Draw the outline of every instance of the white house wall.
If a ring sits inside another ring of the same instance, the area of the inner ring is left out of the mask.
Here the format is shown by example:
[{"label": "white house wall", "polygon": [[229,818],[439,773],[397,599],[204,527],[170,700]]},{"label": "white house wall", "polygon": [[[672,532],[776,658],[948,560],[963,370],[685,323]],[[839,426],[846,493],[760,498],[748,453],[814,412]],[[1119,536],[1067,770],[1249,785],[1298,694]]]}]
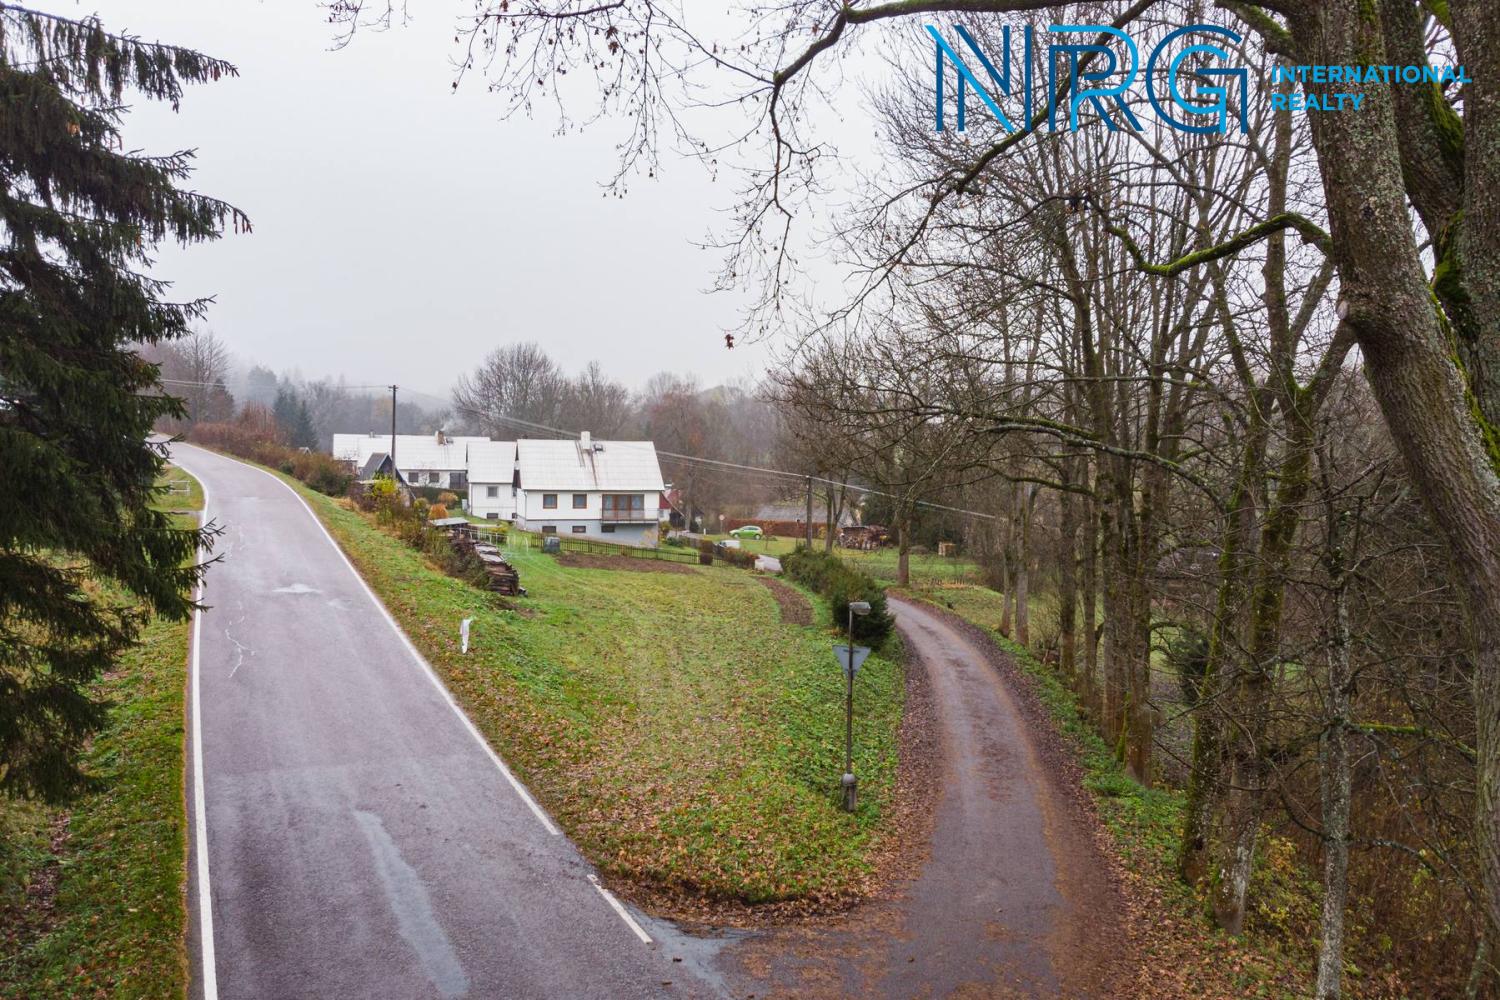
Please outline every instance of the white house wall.
[{"label": "white house wall", "polygon": [[[656,545],[659,522],[668,512],[661,504],[661,495],[659,491],[625,490],[590,491],[583,493],[586,498],[584,507],[575,509],[572,505],[574,491],[536,490],[517,490],[516,503],[517,524],[525,530],[540,532],[547,526],[554,526],[559,536],[587,537],[621,544],[640,545]],[[602,497],[606,494],[643,495],[642,521],[611,522],[614,531],[604,532]],[[557,509],[544,508],[544,495],[552,493],[557,494]],[[583,532],[574,532],[574,527],[583,527]]]},{"label": "white house wall", "polygon": [[[468,510],[472,516],[490,519],[510,520],[516,512],[516,500],[512,484],[508,483],[498,484],[470,483],[468,491]],[[488,496],[488,490],[492,487],[496,488],[497,496],[493,497]]]},{"label": "white house wall", "polygon": [[[413,486],[430,486],[445,489],[452,489],[455,478],[462,478],[465,470],[441,470],[413,469],[401,468],[401,474],[406,483]],[[437,481],[433,481],[435,475]]]}]

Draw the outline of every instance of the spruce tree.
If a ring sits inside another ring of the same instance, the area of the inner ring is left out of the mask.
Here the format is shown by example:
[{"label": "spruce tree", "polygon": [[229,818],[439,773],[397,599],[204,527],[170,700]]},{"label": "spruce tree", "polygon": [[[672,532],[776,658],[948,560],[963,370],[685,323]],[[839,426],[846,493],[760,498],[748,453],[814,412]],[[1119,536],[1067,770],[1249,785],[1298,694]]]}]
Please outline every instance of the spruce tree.
[{"label": "spruce tree", "polygon": [[318,438],[313,421],[305,400],[298,400],[295,418],[291,435],[291,444],[295,447],[313,449],[318,448]]},{"label": "spruce tree", "polygon": [[272,409],[280,441],[291,444],[296,427],[298,400],[291,388],[284,387],[278,390]]},{"label": "spruce tree", "polygon": [[207,301],[170,302],[164,284],[146,274],[155,245],[168,237],[184,244],[216,238],[228,227],[249,229],[244,215],[223,202],[179,189],[189,171],[190,151],[152,157],[133,152],[121,134],[125,91],[178,106],[184,85],[235,73],[233,66],[193,51],[106,32],[97,19],[57,17],[0,3],[0,469],[5,472],[0,498],[0,788],[11,794],[58,798],[85,783],[76,752],[105,716],[91,684],[135,639],[149,614],[181,618],[193,608],[192,590],[205,568],[196,558],[209,533],[182,527],[152,507],[166,452],[147,438],[157,418],[185,416],[180,401],[160,391],[157,368],[131,349],[181,338],[204,311]]}]

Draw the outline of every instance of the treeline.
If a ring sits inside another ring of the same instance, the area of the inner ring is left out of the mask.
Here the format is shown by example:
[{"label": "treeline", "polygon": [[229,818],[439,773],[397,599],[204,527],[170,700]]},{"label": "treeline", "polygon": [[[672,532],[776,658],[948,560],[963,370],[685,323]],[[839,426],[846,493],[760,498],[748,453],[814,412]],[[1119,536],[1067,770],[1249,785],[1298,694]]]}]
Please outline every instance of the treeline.
[{"label": "treeline", "polygon": [[[177,341],[165,341],[133,348],[140,357],[158,366],[163,391],[182,400],[183,413],[157,421],[157,430],[170,434],[187,434],[199,425],[239,423],[257,433],[273,430],[275,442],[292,447],[329,451],[334,432],[388,431],[391,425],[391,400],[384,392],[351,388],[340,378],[305,379],[292,373],[277,374],[264,366],[252,365],[243,373],[237,372],[232,351],[216,334],[200,329]],[[397,433],[410,434],[432,433],[446,425],[447,409],[398,398],[396,413]]]},{"label": "treeline", "polygon": [[[859,327],[818,330],[773,381],[791,433],[823,476],[873,485],[904,555],[918,541],[961,536],[1005,601],[997,627],[1050,661],[1136,781],[1178,789],[1183,812],[1175,866],[1224,930],[1269,934],[1318,963],[1320,996],[1339,996],[1350,964],[1364,971],[1354,990],[1382,981],[1425,995],[1482,994],[1489,969],[1483,846],[1495,840],[1478,795],[1484,771],[1474,648],[1463,610],[1467,585],[1378,401],[1349,326],[1340,319],[1333,265],[1322,246],[1279,230],[1210,266],[1153,272],[1140,266],[1141,246],[1164,261],[1291,210],[1320,219],[1316,164],[1307,159],[1304,126],[1258,111],[1264,144],[1229,147],[1173,131],[1149,154],[1132,134],[1100,128],[1069,135],[1066,155],[1045,142],[1017,147],[1000,167],[972,179],[964,200],[904,203],[895,190],[879,224],[914,231],[890,312]],[[953,168],[947,139],[892,111],[910,191]],[[918,92],[903,88],[889,108],[922,107]],[[1130,243],[1113,210],[1128,189]],[[985,207],[1020,202],[1033,207],[1011,218]],[[923,503],[969,508],[988,516],[965,518]],[[1291,857],[1293,874],[1266,862]]]},{"label": "treeline", "polygon": [[[571,376],[536,343],[518,343],[494,349],[471,371],[459,376],[449,401],[411,390],[398,391],[395,428],[400,434],[469,433],[504,439],[564,436],[587,430],[597,438],[654,440],[666,480],[681,490],[698,526],[713,531],[725,517],[745,514],[761,503],[789,498],[801,501],[803,485],[796,477],[767,475],[750,469],[774,466],[815,473],[799,443],[790,435],[780,407],[761,385],[702,386],[693,376],[660,372],[635,391],[607,375],[601,363],[591,362]],[[289,456],[300,449],[329,453],[334,433],[386,433],[391,426],[391,401],[388,394],[351,388],[340,378],[307,379],[254,364],[239,374],[229,348],[212,332],[196,331],[184,340],[136,348],[142,357],[160,366],[164,391],[183,400],[183,414],[157,422],[158,431],[185,436],[276,467],[292,464],[305,471],[311,461]],[[847,499],[818,485],[819,510],[831,498],[841,511]],[[332,477],[320,472],[315,488],[331,487]]]},{"label": "treeline", "polygon": [[799,489],[793,481],[751,472],[733,466],[764,467],[786,459],[779,411],[760,386],[730,385],[704,388],[694,377],[665,372],[653,376],[636,392],[608,375],[597,361],[571,376],[536,343],[521,343],[497,348],[456,383],[451,402],[455,429],[497,438],[544,437],[588,431],[596,438],[654,440],[666,479],[680,489],[701,525],[717,525],[720,514],[777,498],[787,489]]},{"label": "treeline", "polygon": [[345,494],[354,478],[347,466],[326,453],[291,446],[269,410],[262,406],[250,403],[233,421],[196,423],[188,430],[187,439],[193,442],[250,460],[293,476],[315,490],[334,496]]}]

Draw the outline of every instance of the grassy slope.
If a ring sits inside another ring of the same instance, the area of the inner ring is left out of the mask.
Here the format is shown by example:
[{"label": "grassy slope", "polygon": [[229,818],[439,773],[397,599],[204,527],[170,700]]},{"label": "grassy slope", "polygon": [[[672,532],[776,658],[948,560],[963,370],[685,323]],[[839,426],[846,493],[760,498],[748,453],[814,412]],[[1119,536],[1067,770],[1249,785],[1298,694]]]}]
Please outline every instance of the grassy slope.
[{"label": "grassy slope", "polygon": [[1304,946],[1296,956],[1287,954],[1283,943],[1294,936],[1309,914],[1288,914],[1286,907],[1305,908],[1308,898],[1302,876],[1273,841],[1268,861],[1259,866],[1255,896],[1261,901],[1252,914],[1250,932],[1238,941],[1214,929],[1204,915],[1203,901],[1176,878],[1175,865],[1185,797],[1179,791],[1163,788],[1145,789],[1128,776],[1105,742],[1080,715],[1078,700],[1053,671],[995,629],[1002,612],[1001,596],[985,587],[949,585],[913,590],[914,596],[933,601],[985,629],[1029,677],[1055,725],[1076,749],[1085,781],[1139,897],[1151,900],[1152,908],[1146,919],[1153,926],[1146,942],[1150,996],[1291,997],[1306,995],[1308,955]]},{"label": "grassy slope", "polygon": [[[509,554],[530,594],[508,611],[496,599],[446,576],[342,502],[300,490],[483,732],[590,857],[608,873],[653,890],[713,900],[831,902],[864,889],[880,813],[893,788],[903,682],[895,657],[871,658],[857,684],[856,767],[861,776],[861,810],[851,817],[837,809],[837,782],[842,769],[842,683],[822,629],[784,625],[770,592],[744,571],[718,567],[670,573],[560,567],[554,557],[524,550]],[[473,617],[471,654],[458,653],[458,623]]]},{"label": "grassy slope", "polygon": [[[183,996],[186,984],[184,875],[183,704],[190,622],[154,620],[144,629],[142,640],[99,685],[98,691],[113,704],[108,725],[92,742],[85,767],[103,783],[100,791],[79,797],[62,809],[0,800],[0,840],[9,841],[11,864],[0,871],[0,996],[151,998]],[[26,881],[57,879],[49,913],[20,906]],[[202,509],[202,488],[192,480],[189,494],[164,496],[162,508],[184,512]],[[188,478],[174,468],[167,479]]]}]

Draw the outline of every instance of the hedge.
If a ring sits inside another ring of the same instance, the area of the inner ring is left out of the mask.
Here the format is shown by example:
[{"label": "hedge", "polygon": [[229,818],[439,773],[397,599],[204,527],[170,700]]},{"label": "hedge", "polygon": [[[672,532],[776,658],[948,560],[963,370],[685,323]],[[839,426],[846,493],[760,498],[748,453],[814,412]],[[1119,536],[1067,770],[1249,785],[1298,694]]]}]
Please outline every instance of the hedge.
[{"label": "hedge", "polygon": [[878,648],[893,629],[894,621],[888,610],[884,589],[870,576],[848,565],[835,556],[821,551],[800,548],[780,558],[783,572],[792,579],[816,591],[828,600],[833,624],[842,631],[848,629],[848,605],[854,601],[868,601],[871,607],[869,615],[854,617],[852,637],[856,641]]}]

